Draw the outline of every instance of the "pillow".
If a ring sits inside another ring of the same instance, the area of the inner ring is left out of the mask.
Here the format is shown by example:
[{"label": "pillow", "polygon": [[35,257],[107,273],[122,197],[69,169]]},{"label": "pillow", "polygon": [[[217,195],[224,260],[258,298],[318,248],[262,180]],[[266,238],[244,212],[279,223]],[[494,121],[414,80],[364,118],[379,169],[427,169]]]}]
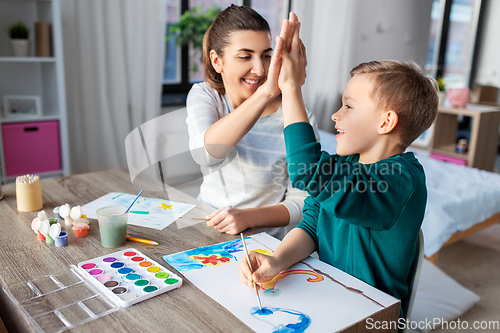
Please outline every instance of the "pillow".
[{"label": "pillow", "polygon": [[[417,332],[426,333],[441,327],[441,320],[449,322],[459,317],[467,311],[476,303],[480,300],[479,296],[461,285],[428,260],[423,260],[420,276],[412,312],[410,328]],[[439,322],[434,328],[432,324],[435,317]]]}]

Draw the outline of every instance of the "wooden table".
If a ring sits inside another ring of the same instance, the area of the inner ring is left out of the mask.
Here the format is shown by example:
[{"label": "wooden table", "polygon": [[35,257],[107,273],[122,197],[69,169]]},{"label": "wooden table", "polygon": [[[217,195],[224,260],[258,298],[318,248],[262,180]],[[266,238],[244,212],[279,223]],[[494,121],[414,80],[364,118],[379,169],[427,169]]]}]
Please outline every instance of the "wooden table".
[{"label": "wooden table", "polygon": [[[55,270],[93,258],[115,252],[121,248],[109,249],[101,246],[97,220],[90,219],[90,227],[87,238],[76,238],[71,230],[67,230],[69,235],[69,245],[65,247],[57,247],[37,239],[30,226],[31,221],[38,212],[22,213],[17,212],[14,183],[3,187],[4,197],[0,202],[0,281],[1,287],[23,280],[29,280]],[[158,331],[187,332],[253,332],[231,313],[197,288],[185,278],[183,286],[167,293],[139,303],[73,328],[71,332],[154,332]],[[52,209],[63,204],[82,205],[110,192],[139,193],[139,188],[132,185],[127,171],[115,170],[75,175],[61,178],[42,180],[44,210],[52,217]],[[131,225],[127,228],[129,235],[157,241],[160,245],[154,246],[128,241],[124,248],[134,247],[156,261],[163,264],[169,269],[173,269],[163,261],[162,256],[199,247],[236,239],[238,237],[220,233],[202,223],[179,229],[174,223],[161,231]],[[0,293],[0,312],[2,319],[10,332],[36,332],[35,327],[12,302],[2,289]],[[144,192],[143,197],[155,197],[196,204],[195,208],[185,215],[186,218],[205,216],[212,211],[210,207],[175,189],[171,189],[167,192]],[[397,321],[399,314],[399,302],[394,305],[383,309],[371,316],[374,321],[389,320]],[[346,331],[355,332],[364,331],[366,323],[362,321],[354,324]],[[245,234],[253,234],[257,230],[250,230]],[[63,230],[70,228],[63,226]]]}]

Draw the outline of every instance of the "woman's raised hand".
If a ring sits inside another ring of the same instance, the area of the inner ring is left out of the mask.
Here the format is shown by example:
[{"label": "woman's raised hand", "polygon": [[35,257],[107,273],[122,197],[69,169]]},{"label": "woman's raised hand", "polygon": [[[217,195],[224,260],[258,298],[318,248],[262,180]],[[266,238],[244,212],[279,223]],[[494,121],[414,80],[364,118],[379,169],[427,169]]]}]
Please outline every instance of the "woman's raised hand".
[{"label": "woman's raised hand", "polygon": [[289,87],[301,86],[305,83],[307,61],[306,56],[305,47],[299,37],[300,27],[300,23],[295,13],[291,12],[288,20],[283,20],[280,36],[276,36],[276,43],[269,69],[266,82],[260,88],[267,90],[272,98],[276,97],[284,88]]},{"label": "woman's raised hand", "polygon": [[266,82],[261,86],[261,89],[265,89],[272,98],[276,97],[280,94],[280,90],[278,86],[278,80],[282,63],[281,52],[283,45],[283,41],[288,39],[290,25],[288,20],[283,20],[280,37],[276,37],[276,43],[269,68]]},{"label": "woman's raised hand", "polygon": [[[306,53],[304,45],[299,37],[300,27],[300,23],[297,17],[294,13],[290,13],[290,24],[289,33],[285,42],[283,42],[281,52],[282,62],[278,81],[278,85],[281,91],[285,89],[291,89],[300,87],[305,83],[307,60]],[[283,38],[281,36],[276,38]]]}]

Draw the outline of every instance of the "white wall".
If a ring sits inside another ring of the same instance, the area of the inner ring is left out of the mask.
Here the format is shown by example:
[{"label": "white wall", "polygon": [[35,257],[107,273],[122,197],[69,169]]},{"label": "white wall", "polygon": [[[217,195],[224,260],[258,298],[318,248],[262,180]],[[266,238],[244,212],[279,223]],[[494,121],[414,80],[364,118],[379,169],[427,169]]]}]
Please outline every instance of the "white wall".
[{"label": "white wall", "polygon": [[431,20],[432,0],[358,0],[354,22],[355,28],[351,68],[362,62],[374,60],[389,59],[417,62],[423,69],[426,61],[430,24]]},{"label": "white wall", "polygon": [[[492,85],[500,88],[500,19],[500,0],[489,0],[486,4],[487,6],[484,18],[483,34],[480,43],[479,48],[476,81],[477,84]],[[498,101],[500,104],[500,94]]]}]

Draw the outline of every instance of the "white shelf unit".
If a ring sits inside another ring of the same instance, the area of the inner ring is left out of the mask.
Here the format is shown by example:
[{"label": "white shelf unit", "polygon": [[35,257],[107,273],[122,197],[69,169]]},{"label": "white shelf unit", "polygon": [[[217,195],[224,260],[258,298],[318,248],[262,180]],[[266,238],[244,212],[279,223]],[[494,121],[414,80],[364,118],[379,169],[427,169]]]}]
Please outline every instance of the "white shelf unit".
[{"label": "white shelf unit", "polygon": [[[7,32],[0,32],[0,98],[2,109],[0,116],[0,124],[47,121],[58,121],[61,168],[44,172],[37,172],[42,176],[50,176],[69,175],[70,170],[69,157],[66,100],[61,19],[61,0],[0,0],[0,21],[4,27],[19,21],[24,22],[30,30],[29,38],[31,46],[29,57],[14,57],[11,50],[9,38]],[[39,96],[41,101],[41,115],[18,118],[6,117],[3,108],[3,99],[4,95],[30,95]],[[35,57],[35,28],[33,24],[38,21],[51,22],[52,57]],[[0,155],[2,170],[2,178],[4,182],[12,182],[16,176],[6,176],[5,153],[2,129],[0,125]],[[33,166],[33,172],[36,172],[36,166]]]}]

